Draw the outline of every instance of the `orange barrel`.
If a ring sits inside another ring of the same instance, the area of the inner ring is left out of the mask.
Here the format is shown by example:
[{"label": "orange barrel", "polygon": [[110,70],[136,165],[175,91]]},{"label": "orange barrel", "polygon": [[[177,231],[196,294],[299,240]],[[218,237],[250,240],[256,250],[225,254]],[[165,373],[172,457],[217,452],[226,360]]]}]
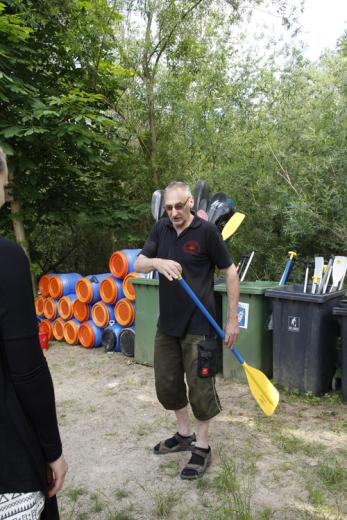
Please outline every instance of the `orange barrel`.
[{"label": "orange barrel", "polygon": [[133,328],[123,328],[119,336],[119,343],[120,349],[123,354],[128,357],[134,357],[135,343],[135,329]]},{"label": "orange barrel", "polygon": [[64,339],[64,330],[65,322],[62,318],[58,318],[54,321],[53,326],[53,334],[54,338],[58,341],[60,341]]},{"label": "orange barrel", "polygon": [[44,314],[44,307],[45,297],[41,295],[40,295],[35,298],[35,305],[36,315],[39,316],[43,316]]},{"label": "orange barrel", "polygon": [[128,327],[134,324],[135,316],[135,308],[134,303],[124,298],[117,302],[114,311],[115,318],[118,323],[124,327]]},{"label": "orange barrel", "polygon": [[92,306],[82,302],[80,300],[76,299],[73,304],[73,312],[74,318],[81,322],[88,321],[91,316],[91,312]]},{"label": "orange barrel", "polygon": [[112,351],[116,352],[120,352],[119,339],[119,335],[124,328],[117,323],[111,320],[109,326],[102,330],[102,345],[107,353]]},{"label": "orange barrel", "polygon": [[62,297],[58,302],[58,307],[59,315],[65,320],[69,320],[72,318],[73,314],[73,304],[77,298],[76,294],[74,293]]},{"label": "orange barrel", "polygon": [[39,325],[39,332],[47,332],[48,336],[48,340],[51,340],[53,337],[53,326],[51,321],[47,319],[43,320],[42,320]]},{"label": "orange barrel", "polygon": [[141,250],[139,249],[124,249],[119,251],[115,251],[111,256],[109,261],[109,265],[111,273],[117,278],[123,279],[128,273],[135,271],[134,266],[137,257]]},{"label": "orange barrel", "polygon": [[71,319],[64,324],[63,334],[66,342],[67,343],[71,345],[76,345],[78,342],[78,335],[80,324],[81,323],[74,319]]},{"label": "orange barrel", "polygon": [[42,296],[46,297],[50,295],[49,290],[49,282],[51,277],[55,275],[55,273],[47,273],[40,277],[39,282],[39,291]]},{"label": "orange barrel", "polygon": [[76,293],[79,300],[84,303],[88,303],[92,304],[100,300],[100,284],[104,278],[111,276],[110,272],[104,274],[90,275],[82,278],[77,282],[76,287]]},{"label": "orange barrel", "polygon": [[93,305],[92,310],[92,319],[97,327],[106,327],[110,321],[115,319],[114,306],[104,303],[106,302],[99,301]]},{"label": "orange barrel", "polygon": [[148,278],[148,274],[139,273],[133,272],[129,272],[125,277],[122,283],[123,290],[124,294],[125,297],[130,300],[133,301],[135,300],[135,290],[133,285],[131,282],[132,279],[140,277],[143,278]]},{"label": "orange barrel", "polygon": [[102,329],[96,326],[93,321],[90,320],[85,322],[80,325],[78,337],[80,342],[83,347],[88,348],[97,347],[101,346],[102,334]]},{"label": "orange barrel", "polygon": [[111,304],[115,304],[117,300],[121,299],[125,296],[123,292],[122,281],[116,278],[111,275],[103,279],[100,285],[100,296],[102,300],[106,303]]},{"label": "orange barrel", "polygon": [[75,292],[75,286],[77,282],[82,276],[76,273],[67,273],[63,274],[56,274],[52,276],[49,281],[49,294],[54,298],[58,299],[66,295],[71,294]]},{"label": "orange barrel", "polygon": [[51,297],[49,297],[45,299],[44,306],[44,315],[47,319],[52,320],[56,319],[59,315],[58,310],[58,301]]}]

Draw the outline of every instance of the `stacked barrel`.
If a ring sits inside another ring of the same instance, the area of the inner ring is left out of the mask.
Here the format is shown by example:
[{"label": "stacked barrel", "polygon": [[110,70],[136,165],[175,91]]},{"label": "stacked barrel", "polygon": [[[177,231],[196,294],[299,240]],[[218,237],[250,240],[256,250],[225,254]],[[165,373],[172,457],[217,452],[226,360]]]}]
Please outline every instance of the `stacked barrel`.
[{"label": "stacked barrel", "polygon": [[122,351],[125,355],[134,356],[135,316],[135,291],[131,281],[134,277],[145,276],[134,272],[134,264],[140,249],[123,249],[113,253],[109,260],[109,266],[110,272],[106,273],[85,276],[75,273],[53,274],[44,274],[39,281],[39,295],[36,299],[36,312],[40,323],[39,327],[41,331],[47,332],[49,339],[64,340],[71,345],[81,344],[84,348],[90,348],[104,346],[106,351]]}]

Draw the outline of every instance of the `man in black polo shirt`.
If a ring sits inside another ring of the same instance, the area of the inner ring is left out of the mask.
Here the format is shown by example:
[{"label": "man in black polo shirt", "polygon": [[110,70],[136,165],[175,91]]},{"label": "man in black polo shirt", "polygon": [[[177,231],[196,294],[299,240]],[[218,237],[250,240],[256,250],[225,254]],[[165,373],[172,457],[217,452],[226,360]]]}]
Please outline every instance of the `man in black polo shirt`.
[{"label": "man in black polo shirt", "polygon": [[[181,276],[184,278],[211,314],[215,315],[213,284],[215,266],[224,271],[228,295],[228,313],[225,328],[225,346],[230,348],[236,340],[239,330],[238,326],[237,311],[239,292],[239,281],[236,269],[230,258],[227,248],[216,226],[195,216],[191,212],[194,202],[189,186],[181,182],[171,182],[165,191],[165,208],[168,218],[161,219],[154,226],[135,264],[135,271],[146,273],[156,269],[160,274],[159,292],[160,304],[160,314],[155,342],[154,366],[157,397],[165,409],[174,410],[179,430],[174,436],[161,442],[154,447],[154,453],[161,454],[182,451],[192,451],[191,458],[181,473],[182,479],[195,479],[204,473],[211,459],[211,449],[208,442],[209,422],[221,409],[214,383],[214,378],[199,378],[197,369],[198,345],[201,340],[212,335],[211,327],[201,312],[176,280]],[[188,401],[184,374],[188,385],[189,402],[197,422],[196,437],[191,428],[187,410]]]}]

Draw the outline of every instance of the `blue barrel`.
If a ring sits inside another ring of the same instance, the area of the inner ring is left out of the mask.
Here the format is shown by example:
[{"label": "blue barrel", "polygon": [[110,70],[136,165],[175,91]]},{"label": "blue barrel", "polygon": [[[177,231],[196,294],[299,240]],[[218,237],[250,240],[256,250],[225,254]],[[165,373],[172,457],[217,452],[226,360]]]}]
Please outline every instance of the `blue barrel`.
[{"label": "blue barrel", "polygon": [[105,349],[105,352],[109,352],[113,351],[116,352],[120,352],[120,348],[119,337],[124,328],[114,321],[110,321],[109,326],[103,329],[102,336],[102,345]]},{"label": "blue barrel", "polygon": [[107,326],[111,320],[115,320],[114,306],[101,301],[94,303],[92,310],[92,319],[95,324],[99,327],[103,328]]},{"label": "blue barrel", "polygon": [[80,279],[76,284],[76,293],[78,298],[81,302],[86,303],[92,304],[100,300],[100,285],[103,279],[112,275],[109,273],[103,273],[105,274],[89,275]]},{"label": "blue barrel", "polygon": [[110,304],[114,304],[120,299],[124,297],[123,285],[122,280],[115,278],[112,274],[111,276],[106,277],[101,281],[100,286],[100,298],[106,303]]},{"label": "blue barrel", "polygon": [[102,339],[102,329],[96,326],[94,322],[90,320],[81,323],[79,329],[79,340],[82,346],[86,348],[100,347]]},{"label": "blue barrel", "polygon": [[76,301],[77,297],[75,293],[74,293],[67,295],[60,298],[58,302],[58,310],[59,314],[64,320],[68,320],[72,318],[73,316],[73,303]]},{"label": "blue barrel", "polygon": [[138,255],[141,250],[139,249],[122,249],[124,250],[117,251],[112,254],[109,263],[110,270],[113,275],[117,278],[122,279],[129,273],[135,271],[134,265]]},{"label": "blue barrel", "polygon": [[119,339],[119,343],[120,349],[123,354],[128,357],[134,357],[135,343],[135,329],[136,328],[132,327],[131,328],[127,327],[128,328],[122,328],[124,329],[120,332]]},{"label": "blue barrel", "polygon": [[64,274],[56,274],[50,277],[49,282],[49,293],[53,298],[58,299],[64,296],[75,292],[75,286],[78,281],[82,276],[76,273],[66,273]]}]

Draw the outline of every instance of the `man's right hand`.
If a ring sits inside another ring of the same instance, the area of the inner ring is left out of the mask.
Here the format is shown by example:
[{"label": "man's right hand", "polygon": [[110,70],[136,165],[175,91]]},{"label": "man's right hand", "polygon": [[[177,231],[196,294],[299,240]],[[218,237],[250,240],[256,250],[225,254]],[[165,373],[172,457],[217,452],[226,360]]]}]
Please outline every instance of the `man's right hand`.
[{"label": "man's right hand", "polygon": [[182,266],[178,262],[171,260],[167,259],[155,258],[153,264],[156,270],[164,276],[170,281],[180,279],[182,272]]}]

